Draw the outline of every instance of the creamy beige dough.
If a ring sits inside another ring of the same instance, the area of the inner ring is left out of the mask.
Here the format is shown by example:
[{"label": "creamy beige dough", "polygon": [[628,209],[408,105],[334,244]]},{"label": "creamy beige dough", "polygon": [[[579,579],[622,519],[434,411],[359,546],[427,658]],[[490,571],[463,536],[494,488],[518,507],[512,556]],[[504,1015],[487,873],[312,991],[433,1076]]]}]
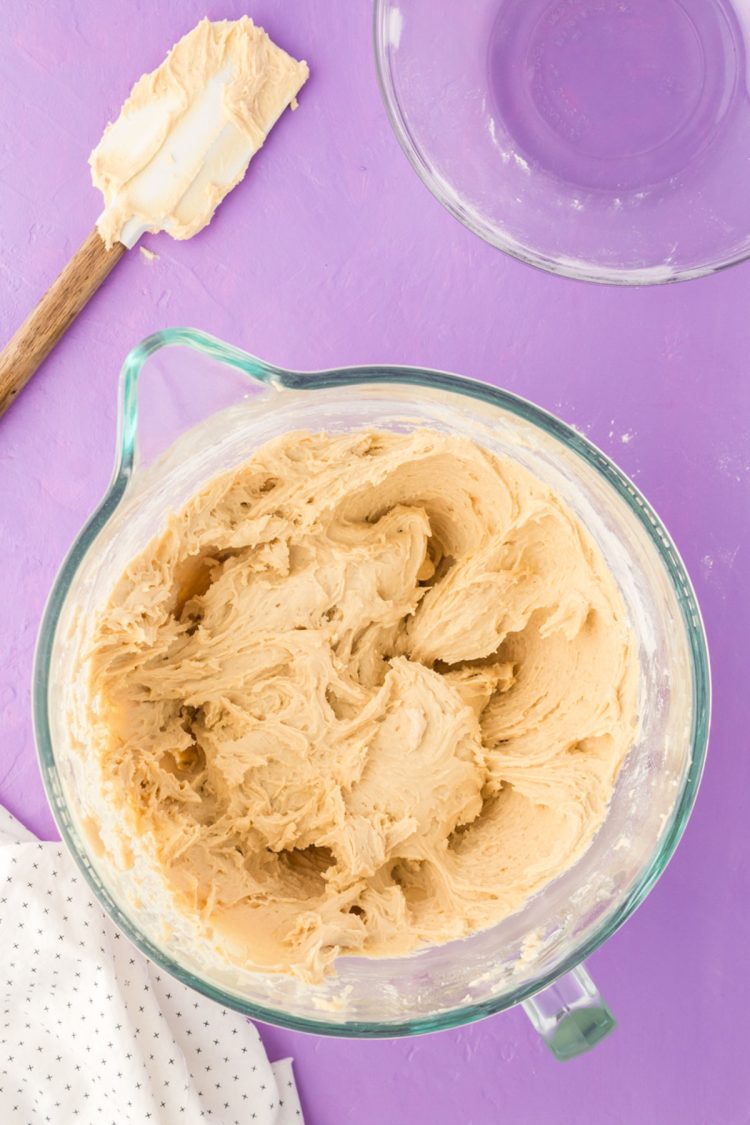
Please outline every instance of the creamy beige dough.
[{"label": "creamy beige dough", "polygon": [[101,190],[106,208],[96,224],[108,249],[120,238],[131,246],[135,232],[165,230],[175,239],[188,239],[204,228],[227,193],[243,178],[250,161],[287,105],[296,106],[296,97],[309,74],[307,63],[293,59],[246,16],[234,21],[201,21],[172,48],[162,65],[136,82],[116,121],[109,124],[89,159],[93,184]]},{"label": "creamy beige dough", "polygon": [[180,909],[234,963],[318,979],[339,954],[391,955],[470,934],[509,915],[583,853],[605,816],[616,775],[635,733],[637,660],[620,593],[598,550],[570,510],[517,462],[498,459],[466,439],[423,429],[414,433],[289,434],[262,447],[248,461],[195,496],[127,570],[97,625],[90,692],[95,754],[127,835],[148,851]]}]

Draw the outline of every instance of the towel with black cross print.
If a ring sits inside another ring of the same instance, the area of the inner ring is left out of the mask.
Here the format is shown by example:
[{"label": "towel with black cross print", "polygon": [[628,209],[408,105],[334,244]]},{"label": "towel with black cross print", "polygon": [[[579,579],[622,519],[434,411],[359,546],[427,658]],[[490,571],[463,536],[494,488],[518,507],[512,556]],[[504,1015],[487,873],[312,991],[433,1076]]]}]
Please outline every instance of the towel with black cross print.
[{"label": "towel with black cross print", "polygon": [[256,1028],[240,1016],[195,993],[155,967],[123,938],[95,900],[72,860],[58,843],[41,843],[0,806],[0,985],[0,1122],[5,1125],[188,1125],[204,1121],[224,1125],[302,1125],[302,1116],[290,1059],[270,1064]]}]

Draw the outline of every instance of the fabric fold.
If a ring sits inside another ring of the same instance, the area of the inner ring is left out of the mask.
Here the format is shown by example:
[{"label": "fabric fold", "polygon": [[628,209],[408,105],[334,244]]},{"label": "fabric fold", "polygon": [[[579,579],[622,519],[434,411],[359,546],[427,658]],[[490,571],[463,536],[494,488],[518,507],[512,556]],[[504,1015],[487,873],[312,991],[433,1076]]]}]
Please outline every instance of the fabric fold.
[{"label": "fabric fold", "polygon": [[289,1059],[270,1064],[256,1028],[248,1020],[187,988],[147,960],[118,931],[91,894],[86,882],[60,844],[40,842],[4,809],[0,808],[0,944],[5,956],[0,978],[0,1119],[4,1125],[60,1125],[170,1125],[214,1120],[222,1125],[301,1125],[302,1115]]}]

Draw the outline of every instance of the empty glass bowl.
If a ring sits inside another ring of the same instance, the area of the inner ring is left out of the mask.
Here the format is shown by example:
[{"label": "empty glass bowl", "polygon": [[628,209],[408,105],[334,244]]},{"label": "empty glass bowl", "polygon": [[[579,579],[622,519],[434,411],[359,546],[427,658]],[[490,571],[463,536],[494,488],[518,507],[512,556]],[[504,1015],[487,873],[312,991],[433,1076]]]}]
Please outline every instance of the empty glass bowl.
[{"label": "empty glass bowl", "polygon": [[[631,481],[580,434],[524,400],[490,386],[436,371],[395,367],[350,368],[311,374],[282,370],[193,330],[172,330],[148,338],[128,356],[121,380],[119,447],[110,489],[71,549],[50,596],[39,639],[34,678],[34,716],[42,773],[58,828],[103,906],[144,953],[190,986],[250,1016],[306,1031],[360,1037],[403,1035],[455,1026],[521,1002],[558,1057],[569,1057],[598,1041],[613,1020],[580,962],[618,928],[650,890],[677,845],[695,798],[706,746],[709,705],[708,663],[701,620],[688,577],[664,527]],[[513,457],[557,491],[586,525],[619,583],[637,643],[640,666],[639,732],[620,773],[607,820],[580,861],[499,925],[468,938],[393,959],[339,958],[336,977],[306,985],[292,977],[243,971],[221,963],[164,901],[163,885],[139,862],[109,860],[91,827],[113,816],[87,751],[86,638],[126,564],[164,527],[166,518],[212,478],[245,460],[264,441],[299,428],[340,433],[363,425],[406,431],[425,426],[468,436],[497,454]]]},{"label": "empty glass bowl", "polygon": [[710,273],[750,256],[750,106],[747,47],[750,28],[748,0],[481,0],[461,5],[444,0],[375,0],[375,51],[380,82],[392,125],[409,159],[431,191],[454,215],[490,243],[527,262],[559,274],[601,282],[641,284],[681,280]]}]

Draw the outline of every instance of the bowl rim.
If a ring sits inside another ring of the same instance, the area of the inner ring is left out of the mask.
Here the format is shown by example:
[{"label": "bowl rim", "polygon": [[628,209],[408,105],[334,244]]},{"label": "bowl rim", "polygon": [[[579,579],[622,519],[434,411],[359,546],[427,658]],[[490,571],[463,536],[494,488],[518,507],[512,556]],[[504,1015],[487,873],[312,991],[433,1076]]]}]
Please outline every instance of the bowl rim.
[{"label": "bowl rim", "polygon": [[[388,1038],[431,1032],[467,1024],[519,1004],[574,968],[614,934],[639,906],[663,872],[684,831],[697,795],[707,751],[711,706],[710,666],[705,632],[694,590],[681,558],[662,522],[631,480],[591,441],[549,412],[514,393],[459,375],[414,366],[374,365],[305,372],[287,371],[195,329],[178,328],[160,331],[144,339],[127,356],[120,375],[118,450],[111,482],[103,498],[74,541],[58,573],[45,606],[34,657],[32,688],[33,721],[39,766],[48,801],[60,835],[96,897],[117,926],[140,951],[181,982],[217,1002],[257,1020],[303,1032],[353,1038]],[[690,764],[668,825],[629,895],[601,920],[595,931],[552,970],[529,983],[491,999],[443,1011],[434,1016],[394,1022],[358,1021],[339,1023],[298,1016],[250,1002],[209,983],[192,973],[144,937],[104,887],[67,809],[56,763],[50,725],[49,696],[51,660],[58,622],[71,584],[82,560],[121,501],[133,472],[137,415],[137,382],[143,366],[154,351],[182,345],[240,370],[253,381],[285,389],[308,390],[347,386],[399,384],[458,394],[514,414],[559,441],[605,478],[645,528],[666,570],[678,602],[690,654],[693,703],[690,734]]]},{"label": "bowl rim", "polygon": [[750,259],[750,249],[720,260],[682,269],[659,265],[637,268],[601,267],[584,260],[555,258],[520,243],[502,232],[498,226],[484,219],[476,210],[465,205],[459,194],[448,180],[437,174],[409,124],[408,115],[400,101],[391,63],[388,33],[389,17],[393,9],[392,0],[374,0],[372,28],[374,57],[378,84],[390,124],[403,151],[422,182],[443,207],[473,233],[511,257],[542,271],[575,280],[623,287],[673,284],[715,274]]}]

